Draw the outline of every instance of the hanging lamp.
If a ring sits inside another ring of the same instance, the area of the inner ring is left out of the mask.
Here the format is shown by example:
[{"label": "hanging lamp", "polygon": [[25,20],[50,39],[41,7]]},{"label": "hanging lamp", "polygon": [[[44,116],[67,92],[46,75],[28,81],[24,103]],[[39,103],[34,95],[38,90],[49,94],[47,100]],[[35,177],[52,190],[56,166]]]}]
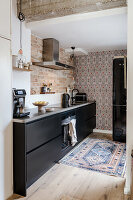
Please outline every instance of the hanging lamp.
[{"label": "hanging lamp", "polygon": [[22,41],[22,24],[25,20],[25,16],[22,12],[22,0],[20,0],[20,10],[18,16],[18,18],[20,22],[20,48],[18,52],[18,66],[19,68],[23,68],[23,64],[25,60],[24,56],[23,56]]},{"label": "hanging lamp", "polygon": [[70,57],[72,61],[73,60],[74,60],[75,53],[74,55],[75,47],[73,45],[71,48],[73,52]]}]

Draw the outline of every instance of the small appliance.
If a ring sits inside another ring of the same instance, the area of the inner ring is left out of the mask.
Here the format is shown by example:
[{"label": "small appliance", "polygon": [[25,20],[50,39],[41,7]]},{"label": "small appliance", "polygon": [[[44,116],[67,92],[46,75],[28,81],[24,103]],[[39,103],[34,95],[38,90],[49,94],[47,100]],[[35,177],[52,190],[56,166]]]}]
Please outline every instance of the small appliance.
[{"label": "small appliance", "polygon": [[15,118],[19,118],[27,116],[31,113],[29,112],[24,112],[25,104],[26,91],[23,89],[13,89],[13,117]]},{"label": "small appliance", "polygon": [[87,94],[85,93],[77,93],[75,96],[75,103],[82,103],[87,102]]},{"label": "small appliance", "polygon": [[70,95],[68,93],[64,93],[62,97],[62,107],[65,108],[69,107],[69,106],[70,102],[69,104],[70,100]]},{"label": "small appliance", "polygon": [[[87,102],[87,94],[86,93],[80,93],[78,89],[74,89],[72,90],[72,105],[74,105],[74,104],[83,103]],[[76,92],[76,93],[75,92]],[[75,93],[75,94],[74,93]]]}]

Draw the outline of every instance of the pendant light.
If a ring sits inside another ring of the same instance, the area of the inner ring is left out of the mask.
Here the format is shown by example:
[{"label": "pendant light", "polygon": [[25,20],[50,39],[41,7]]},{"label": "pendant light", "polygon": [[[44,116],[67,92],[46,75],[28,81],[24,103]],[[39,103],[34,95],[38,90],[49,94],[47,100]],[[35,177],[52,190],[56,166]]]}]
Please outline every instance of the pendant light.
[{"label": "pendant light", "polygon": [[73,52],[73,55],[72,53],[70,57],[72,61],[73,59],[74,61],[74,55],[75,57],[74,53],[75,47],[73,45],[71,48]]},{"label": "pendant light", "polygon": [[25,20],[25,16],[22,12],[22,0],[20,0],[20,10],[18,16],[18,18],[20,22],[20,48],[18,52],[18,66],[19,68],[23,68],[23,64],[25,61],[25,59],[23,55],[22,42],[22,24]]}]

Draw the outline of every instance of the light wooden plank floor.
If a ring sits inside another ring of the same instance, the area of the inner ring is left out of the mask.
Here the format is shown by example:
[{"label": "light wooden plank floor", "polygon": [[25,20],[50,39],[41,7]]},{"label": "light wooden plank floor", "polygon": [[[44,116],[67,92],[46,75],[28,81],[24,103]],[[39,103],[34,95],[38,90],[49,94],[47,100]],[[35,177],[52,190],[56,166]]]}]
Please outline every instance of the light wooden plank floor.
[{"label": "light wooden plank floor", "polygon": [[57,164],[52,168],[34,184],[28,189],[28,194],[26,198],[16,197],[15,196],[11,199],[30,200],[122,200],[124,199],[124,195],[123,191],[124,189],[125,179],[106,175],[73,167],[60,164]]},{"label": "light wooden plank floor", "polygon": [[[57,164],[52,168],[45,174],[35,183],[29,188],[27,193],[28,193],[26,198],[15,195],[11,198],[9,199],[12,200],[16,199],[23,200],[120,200],[129,199],[129,197],[128,196],[124,196],[124,191],[125,179],[118,177],[109,176],[104,174],[99,174],[101,173],[86,170],[64,165],[62,164]],[[97,133],[91,135],[91,137],[97,137],[97,135]],[[107,139],[112,136],[107,135],[106,138]],[[100,137],[104,139],[103,136],[98,136],[99,137]]]}]

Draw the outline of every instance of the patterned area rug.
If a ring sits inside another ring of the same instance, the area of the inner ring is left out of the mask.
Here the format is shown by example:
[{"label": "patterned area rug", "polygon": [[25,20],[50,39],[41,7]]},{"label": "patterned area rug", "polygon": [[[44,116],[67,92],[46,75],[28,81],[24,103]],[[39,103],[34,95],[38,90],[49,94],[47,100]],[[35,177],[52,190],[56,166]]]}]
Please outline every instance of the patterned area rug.
[{"label": "patterned area rug", "polygon": [[84,169],[96,171],[110,175],[118,176],[120,177],[124,177],[125,175],[126,161],[126,147],[125,143],[121,143],[108,140],[96,139],[87,138],[69,153],[62,159],[61,158],[60,163],[80,168],[84,168]]}]

